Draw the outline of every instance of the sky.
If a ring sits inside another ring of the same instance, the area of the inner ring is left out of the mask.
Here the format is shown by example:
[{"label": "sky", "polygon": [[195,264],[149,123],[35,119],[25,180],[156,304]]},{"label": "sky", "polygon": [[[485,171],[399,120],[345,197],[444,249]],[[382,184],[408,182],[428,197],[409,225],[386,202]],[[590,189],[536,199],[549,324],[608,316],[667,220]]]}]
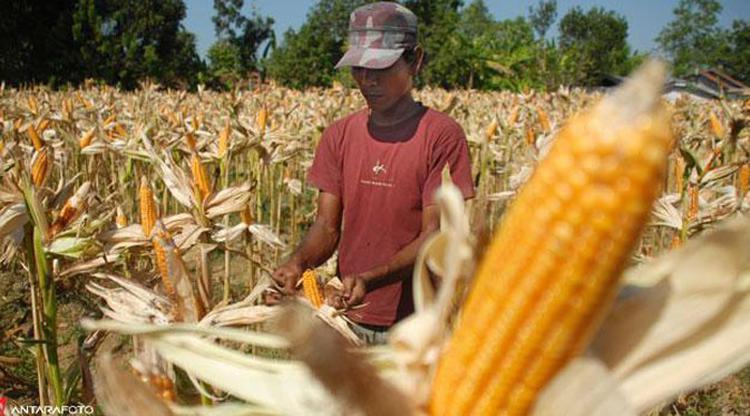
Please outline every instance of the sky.
[{"label": "sky", "polygon": [[[629,25],[629,43],[634,50],[644,52],[653,51],[656,47],[654,39],[665,25],[673,19],[673,11],[679,0],[558,0],[558,21],[572,7],[579,6],[585,11],[597,5],[625,16]],[[279,43],[283,40],[283,33],[290,28],[296,29],[304,23],[307,12],[317,2],[313,0],[245,0],[242,14],[250,15],[253,7],[261,16],[270,16],[275,20],[274,27]],[[214,28],[210,18],[214,15],[213,0],[185,0],[187,8],[187,16],[183,23],[187,30],[196,34],[198,51],[201,56],[205,57],[206,51],[215,40]],[[497,20],[526,16],[530,6],[538,4],[538,0],[485,0],[486,5]],[[719,0],[723,7],[719,22],[723,27],[730,27],[733,20],[750,20],[750,0]],[[464,4],[469,4],[472,0],[464,0]]]}]

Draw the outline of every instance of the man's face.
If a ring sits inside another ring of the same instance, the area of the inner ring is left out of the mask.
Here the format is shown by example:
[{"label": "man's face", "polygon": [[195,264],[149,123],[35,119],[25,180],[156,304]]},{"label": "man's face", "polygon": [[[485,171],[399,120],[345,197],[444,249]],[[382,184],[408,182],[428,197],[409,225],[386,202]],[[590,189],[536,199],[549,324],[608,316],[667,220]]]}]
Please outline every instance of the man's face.
[{"label": "man's face", "polygon": [[361,67],[351,67],[351,72],[370,109],[374,111],[384,111],[390,109],[400,98],[409,93],[412,87],[412,74],[410,66],[403,58],[399,58],[392,66],[384,69],[372,69]]}]

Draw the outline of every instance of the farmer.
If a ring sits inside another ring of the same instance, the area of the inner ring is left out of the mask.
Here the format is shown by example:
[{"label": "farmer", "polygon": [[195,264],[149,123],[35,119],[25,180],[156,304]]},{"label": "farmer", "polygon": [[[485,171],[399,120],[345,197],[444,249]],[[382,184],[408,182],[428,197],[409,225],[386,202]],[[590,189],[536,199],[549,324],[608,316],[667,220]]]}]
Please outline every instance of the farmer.
[{"label": "farmer", "polygon": [[351,14],[349,26],[349,48],[335,68],[348,67],[367,103],[368,107],[334,122],[324,131],[308,176],[308,182],[319,189],[316,218],[300,245],[287,261],[274,271],[273,277],[287,295],[294,293],[296,283],[304,270],[321,265],[339,248],[338,267],[344,286],[341,296],[329,301],[333,306],[350,308],[346,314],[355,324],[352,329],[370,344],[385,343],[387,330],[396,322],[413,312],[411,281],[412,270],[419,248],[429,235],[438,229],[440,214],[434,202],[434,193],[441,183],[441,172],[448,163],[453,181],[467,199],[474,196],[467,141],[460,125],[447,115],[426,107],[411,96],[413,80],[422,68],[424,53],[417,41],[417,18],[411,11],[396,3],[380,2],[360,7]]}]

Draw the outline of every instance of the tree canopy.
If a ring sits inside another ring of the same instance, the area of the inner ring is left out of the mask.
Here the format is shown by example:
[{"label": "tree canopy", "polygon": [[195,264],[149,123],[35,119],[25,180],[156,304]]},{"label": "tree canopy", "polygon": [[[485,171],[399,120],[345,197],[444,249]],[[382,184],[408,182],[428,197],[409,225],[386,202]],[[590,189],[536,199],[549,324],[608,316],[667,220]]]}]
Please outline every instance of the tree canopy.
[{"label": "tree canopy", "polygon": [[[243,0],[214,0],[212,21],[216,38],[204,57],[197,55],[196,36],[185,28],[186,6],[184,0],[7,0],[0,3],[0,80],[13,84],[44,83],[56,87],[92,79],[126,88],[135,88],[146,78],[170,87],[191,88],[200,83],[217,88],[231,88],[243,80],[258,76],[292,88],[325,87],[335,82],[353,83],[349,71],[333,69],[347,47],[348,16],[356,8],[374,0],[320,0],[312,6],[300,28],[288,30],[278,41],[273,30],[274,19],[263,15]],[[627,41],[630,27],[624,16],[602,7],[559,9],[557,0],[538,0],[523,17],[494,16],[485,0],[404,0],[400,2],[416,14],[419,22],[419,41],[426,52],[426,63],[416,85],[456,88],[527,90],[532,89],[554,89],[561,85],[597,86],[605,75],[626,75],[646,55],[633,52]],[[675,8],[673,20],[667,22],[655,40],[662,54],[672,62],[675,76],[685,76],[705,67],[719,67],[742,81],[750,82],[750,22],[736,19],[729,28],[718,25],[722,6],[718,0],[680,0]]]}]

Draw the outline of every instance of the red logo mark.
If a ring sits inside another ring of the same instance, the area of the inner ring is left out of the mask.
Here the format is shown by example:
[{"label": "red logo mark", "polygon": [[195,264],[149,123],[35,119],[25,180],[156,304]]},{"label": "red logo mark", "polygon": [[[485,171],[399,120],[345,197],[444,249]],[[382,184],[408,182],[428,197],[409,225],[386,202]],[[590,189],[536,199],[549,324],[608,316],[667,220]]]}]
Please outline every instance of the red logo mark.
[{"label": "red logo mark", "polygon": [[5,397],[0,397],[0,416],[1,416],[5,415],[5,411],[7,403],[7,398]]}]

